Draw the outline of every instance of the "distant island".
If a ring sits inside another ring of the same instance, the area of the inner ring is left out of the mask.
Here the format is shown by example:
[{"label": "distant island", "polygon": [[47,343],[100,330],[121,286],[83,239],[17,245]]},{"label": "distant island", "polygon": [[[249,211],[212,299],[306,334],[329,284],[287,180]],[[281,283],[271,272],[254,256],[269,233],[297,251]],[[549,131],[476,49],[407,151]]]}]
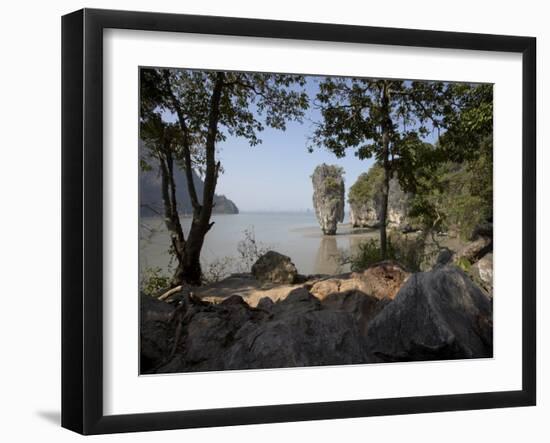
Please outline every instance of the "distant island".
[{"label": "distant island", "polygon": [[[153,163],[150,170],[140,172],[139,180],[140,194],[140,216],[150,216],[162,214],[163,210],[163,206],[161,190],[161,178],[158,172],[158,167],[151,158],[148,162]],[[184,171],[179,168],[174,168],[174,179],[176,187],[176,196],[178,207],[178,212],[183,215],[188,215],[192,213],[192,205],[188,189],[187,182]],[[213,201],[214,205],[213,210],[213,214],[238,214],[239,210],[235,203],[224,195],[215,194]],[[192,170],[193,180],[198,194],[201,199],[204,191],[204,183],[195,170]],[[141,143],[139,149],[143,149]]]}]

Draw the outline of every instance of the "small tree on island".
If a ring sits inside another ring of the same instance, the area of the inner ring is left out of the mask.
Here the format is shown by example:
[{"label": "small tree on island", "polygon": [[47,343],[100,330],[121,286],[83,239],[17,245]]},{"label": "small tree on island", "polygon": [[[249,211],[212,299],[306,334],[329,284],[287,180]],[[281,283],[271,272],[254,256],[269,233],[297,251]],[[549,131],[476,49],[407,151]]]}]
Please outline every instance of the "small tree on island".
[{"label": "small tree on island", "polygon": [[345,157],[347,149],[353,149],[359,159],[374,158],[383,169],[384,173],[381,189],[380,222],[380,245],[382,258],[387,256],[387,236],[386,232],[388,204],[389,182],[395,173],[406,192],[414,192],[418,181],[417,168],[422,165],[421,174],[429,174],[431,169],[444,157],[444,153],[423,140],[433,130],[439,131],[447,127],[452,116],[459,110],[460,102],[455,100],[456,93],[463,93],[447,83],[335,77],[324,79],[320,84],[320,88],[316,98],[316,104],[321,114],[321,120],[315,127],[309,148],[311,152],[316,147],[326,147],[338,157]]},{"label": "small tree on island", "polygon": [[[298,75],[201,71],[145,68],[140,72],[140,119],[141,135],[147,139],[146,144],[160,163],[165,222],[171,237],[171,251],[176,258],[177,266],[171,284],[175,286],[183,282],[200,285],[202,276],[200,256],[205,237],[214,223],[211,219],[215,190],[222,165],[216,158],[216,145],[230,136],[244,137],[252,147],[261,143],[258,133],[264,130],[265,126],[285,131],[287,120],[301,120],[308,105],[307,95],[301,90],[305,83],[304,77]],[[184,235],[178,215],[173,174],[174,164],[184,170],[193,211],[191,225],[188,235]],[[193,168],[204,178],[204,189],[202,197],[198,195],[193,180]],[[175,116],[175,124],[168,121],[167,115]],[[151,167],[144,160],[141,168]]]}]

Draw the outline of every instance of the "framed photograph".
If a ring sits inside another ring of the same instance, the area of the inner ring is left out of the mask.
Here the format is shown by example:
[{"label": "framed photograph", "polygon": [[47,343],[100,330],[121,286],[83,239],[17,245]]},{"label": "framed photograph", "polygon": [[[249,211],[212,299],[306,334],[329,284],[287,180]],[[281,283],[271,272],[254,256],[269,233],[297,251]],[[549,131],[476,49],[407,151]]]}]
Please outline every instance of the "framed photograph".
[{"label": "framed photograph", "polygon": [[64,16],[62,22],[62,426],[83,434],[93,434],[523,406],[536,404],[536,319],[535,38],[217,17],[84,9]]}]

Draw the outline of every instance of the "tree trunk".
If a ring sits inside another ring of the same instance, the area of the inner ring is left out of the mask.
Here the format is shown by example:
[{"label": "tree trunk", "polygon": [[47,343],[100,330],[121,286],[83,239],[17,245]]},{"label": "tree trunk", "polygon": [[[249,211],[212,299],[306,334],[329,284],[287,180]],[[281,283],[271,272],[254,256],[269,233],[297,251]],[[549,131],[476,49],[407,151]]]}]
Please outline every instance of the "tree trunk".
[{"label": "tree trunk", "polygon": [[384,177],[382,189],[382,198],[380,214],[380,235],[381,255],[382,259],[387,259],[387,233],[386,229],[387,225],[387,217],[389,194],[389,182],[391,174],[391,170],[385,166],[384,169]]},{"label": "tree trunk", "polygon": [[[171,245],[174,254],[178,263],[178,268],[183,259],[185,240],[177,209],[176,192],[176,188],[173,173],[173,160],[171,148],[171,144],[172,140],[164,133],[161,147],[157,152],[161,175],[161,188],[164,210],[164,219],[166,227],[170,235]],[[177,271],[171,280],[171,285],[175,285],[178,280]]]},{"label": "tree trunk", "polygon": [[381,106],[381,110],[383,115],[382,126],[382,160],[384,171],[384,179],[382,189],[382,198],[380,214],[380,239],[381,255],[382,259],[387,259],[387,218],[389,194],[389,182],[391,178],[391,164],[389,159],[390,155],[390,134],[393,128],[390,111],[390,100],[388,88],[388,82],[384,80],[382,89]]},{"label": "tree trunk", "polygon": [[177,284],[184,282],[194,285],[200,285],[202,281],[202,271],[200,263],[200,256],[206,234],[210,230],[214,223],[210,221],[213,207],[213,203],[220,165],[215,159],[215,146],[218,133],[219,109],[225,76],[223,72],[218,72],[215,79],[214,86],[210,102],[208,128],[206,140],[206,167],[202,200],[202,205],[193,205],[193,215],[191,227],[184,247],[182,260],[178,265],[175,276],[178,280]]}]

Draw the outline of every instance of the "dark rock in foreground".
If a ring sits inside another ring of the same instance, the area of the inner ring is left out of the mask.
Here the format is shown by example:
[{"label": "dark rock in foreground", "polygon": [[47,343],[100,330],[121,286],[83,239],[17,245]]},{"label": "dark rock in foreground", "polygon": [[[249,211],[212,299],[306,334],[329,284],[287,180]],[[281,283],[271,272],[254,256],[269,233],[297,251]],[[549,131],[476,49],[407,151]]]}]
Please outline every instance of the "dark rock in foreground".
[{"label": "dark rock in foreground", "polygon": [[[339,300],[329,299],[322,303],[304,288],[295,289],[285,300],[275,303],[271,301],[260,302],[258,308],[251,308],[238,296],[231,297],[218,304],[209,304],[189,296],[178,308],[173,309],[173,319],[162,327],[156,323],[151,326],[151,318],[156,318],[155,314],[142,315],[142,373],[153,373],[265,368],[297,367],[364,363],[368,361],[366,345],[364,338],[370,318],[377,312],[378,299],[357,291],[339,295]],[[157,300],[147,308],[154,312],[162,309]],[[171,328],[174,332],[168,340],[165,332],[166,328]],[[164,349],[163,356],[159,355],[158,349]],[[143,334],[150,334],[146,340]]]},{"label": "dark rock in foreground", "polygon": [[429,272],[410,275],[393,300],[391,295],[368,294],[370,285],[343,285],[347,280],[336,282],[336,292],[330,292],[328,281],[321,293],[308,285],[291,290],[283,299],[275,300],[265,297],[252,307],[239,295],[228,296],[219,303],[209,303],[189,293],[182,293],[176,306],[148,297],[142,298],[141,321],[141,373],[185,372],[240,369],[295,367],[423,360],[492,357],[492,302],[488,295],[478,287],[460,270],[453,266],[441,266]]},{"label": "dark rock in foreground", "polygon": [[414,274],[405,284],[396,297],[371,323],[367,337],[369,354],[381,362],[476,358],[491,357],[493,352],[492,327],[492,302],[488,295],[473,283],[464,272],[452,265],[435,269],[429,272]]}]

